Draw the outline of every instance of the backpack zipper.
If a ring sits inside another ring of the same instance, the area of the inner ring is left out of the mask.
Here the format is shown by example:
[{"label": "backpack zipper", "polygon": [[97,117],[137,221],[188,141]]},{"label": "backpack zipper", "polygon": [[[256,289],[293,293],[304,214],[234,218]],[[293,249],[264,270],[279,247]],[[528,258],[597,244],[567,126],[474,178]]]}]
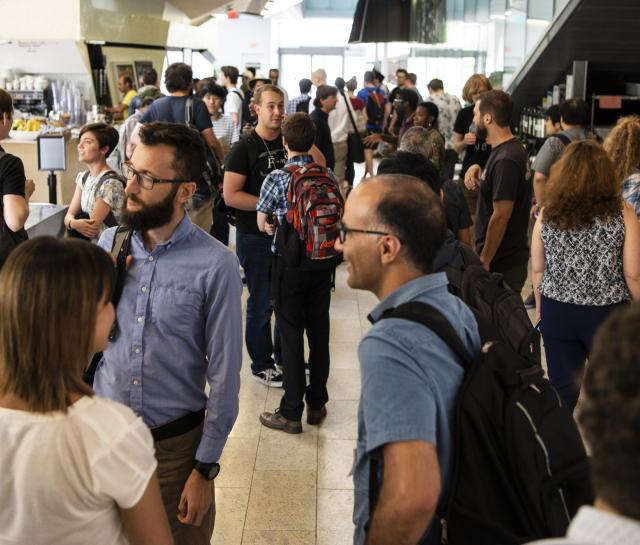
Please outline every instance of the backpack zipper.
[{"label": "backpack zipper", "polygon": [[441,535],[441,543],[442,545],[446,545],[448,542],[448,524],[446,519],[441,517],[440,521],[441,527],[442,528]]},{"label": "backpack zipper", "polygon": [[[523,412],[530,424],[534,432],[535,437],[541,448],[544,454],[546,463],[546,468],[548,476],[552,478],[552,474],[550,464],[550,459],[546,445],[540,436],[531,416],[525,407],[517,400],[516,406]],[[570,522],[571,518],[570,518],[563,491],[559,486],[558,488],[559,496],[561,500],[567,521]]]}]

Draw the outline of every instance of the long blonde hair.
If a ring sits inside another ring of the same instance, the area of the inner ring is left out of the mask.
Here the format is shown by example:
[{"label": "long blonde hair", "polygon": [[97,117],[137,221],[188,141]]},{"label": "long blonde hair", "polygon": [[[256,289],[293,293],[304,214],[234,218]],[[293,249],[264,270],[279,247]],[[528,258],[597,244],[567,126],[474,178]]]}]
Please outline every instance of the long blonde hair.
[{"label": "long blonde hair", "polygon": [[82,380],[82,372],[92,355],[97,311],[99,302],[110,296],[114,285],[115,269],[110,256],[100,248],[84,241],[55,239],[51,237],[39,237],[20,245],[9,257],[0,271],[0,395],[12,394],[18,396],[32,412],[66,411],[71,402],[72,394],[93,395],[92,390]]},{"label": "long blonde hair", "polygon": [[640,166],[640,116],[635,115],[631,115],[620,118],[615,126],[607,137],[604,143],[604,147],[613,162],[614,167],[618,181],[622,182],[636,169]]}]

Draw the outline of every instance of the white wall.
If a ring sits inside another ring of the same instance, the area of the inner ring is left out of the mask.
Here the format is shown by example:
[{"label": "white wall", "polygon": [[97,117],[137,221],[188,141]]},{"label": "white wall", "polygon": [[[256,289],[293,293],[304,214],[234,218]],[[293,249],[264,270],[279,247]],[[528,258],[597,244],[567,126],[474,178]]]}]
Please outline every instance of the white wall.
[{"label": "white wall", "polygon": [[5,40],[76,40],[80,38],[80,0],[0,0],[0,13],[2,13],[0,39]]}]

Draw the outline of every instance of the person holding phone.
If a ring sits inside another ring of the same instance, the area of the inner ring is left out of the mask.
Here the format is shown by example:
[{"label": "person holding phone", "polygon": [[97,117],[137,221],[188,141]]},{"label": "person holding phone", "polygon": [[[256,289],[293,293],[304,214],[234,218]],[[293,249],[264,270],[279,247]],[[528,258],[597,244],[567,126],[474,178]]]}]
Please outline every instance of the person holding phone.
[{"label": "person holding phone", "polygon": [[115,314],[111,301],[115,269],[109,253],[84,241],[39,237],[21,245],[11,254],[0,273],[0,394],[0,466],[4,472],[0,484],[0,543],[84,545],[88,543],[122,545],[172,545],[173,541],[161,499],[151,434],[141,419],[125,406],[97,396],[82,380],[82,372],[93,353],[106,349]]}]

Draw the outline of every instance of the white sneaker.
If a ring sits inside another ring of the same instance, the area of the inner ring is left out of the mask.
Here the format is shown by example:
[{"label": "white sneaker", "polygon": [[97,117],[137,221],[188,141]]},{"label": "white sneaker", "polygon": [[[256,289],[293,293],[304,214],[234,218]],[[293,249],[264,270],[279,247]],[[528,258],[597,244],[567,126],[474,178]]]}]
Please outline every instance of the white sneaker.
[{"label": "white sneaker", "polygon": [[270,368],[253,374],[253,378],[258,382],[266,386],[271,387],[282,388],[283,384],[283,380],[282,373],[280,373],[274,369]]}]

